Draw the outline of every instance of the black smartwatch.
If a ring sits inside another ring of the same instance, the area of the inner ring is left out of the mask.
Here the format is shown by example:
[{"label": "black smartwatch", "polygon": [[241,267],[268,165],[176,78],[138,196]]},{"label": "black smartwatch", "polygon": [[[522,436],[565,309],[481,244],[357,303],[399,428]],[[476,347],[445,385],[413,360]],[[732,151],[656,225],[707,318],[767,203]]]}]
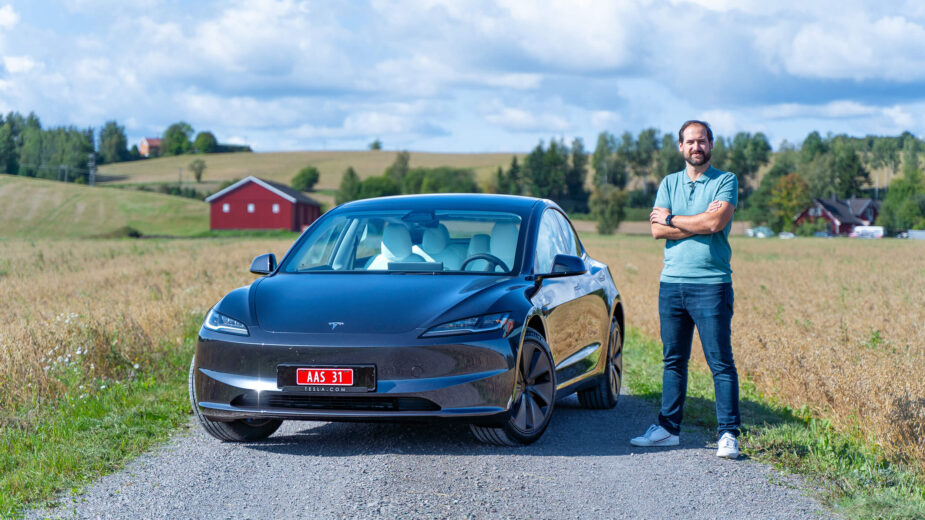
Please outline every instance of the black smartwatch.
[{"label": "black smartwatch", "polygon": [[673,217],[673,215],[672,214],[668,214],[666,217],[665,221],[665,225],[671,227],[672,227],[671,221]]}]

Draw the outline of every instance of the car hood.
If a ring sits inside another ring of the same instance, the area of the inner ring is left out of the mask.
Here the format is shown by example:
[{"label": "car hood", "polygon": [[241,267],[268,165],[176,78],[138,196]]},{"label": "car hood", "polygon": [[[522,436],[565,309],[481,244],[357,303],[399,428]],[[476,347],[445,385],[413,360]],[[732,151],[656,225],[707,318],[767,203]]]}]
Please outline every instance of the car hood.
[{"label": "car hood", "polygon": [[[373,274],[279,274],[260,280],[253,294],[257,321],[262,329],[272,332],[302,333],[399,333],[435,325],[447,320],[492,312],[489,307],[499,298],[491,294],[502,289],[512,277],[467,275]],[[443,320],[439,318],[457,309]]]}]

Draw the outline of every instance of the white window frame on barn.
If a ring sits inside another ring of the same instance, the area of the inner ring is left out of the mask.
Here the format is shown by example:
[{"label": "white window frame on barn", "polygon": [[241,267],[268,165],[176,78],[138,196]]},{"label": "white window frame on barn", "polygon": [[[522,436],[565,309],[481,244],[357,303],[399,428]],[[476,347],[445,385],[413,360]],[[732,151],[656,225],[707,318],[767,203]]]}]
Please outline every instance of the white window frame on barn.
[{"label": "white window frame on barn", "polygon": [[222,208],[222,212],[225,213],[230,213],[230,204],[228,203],[223,203]]},{"label": "white window frame on barn", "polygon": [[278,203],[274,203],[272,206],[272,211],[274,214],[278,214],[280,211],[280,206]]},{"label": "white window frame on barn", "polygon": [[248,203],[247,206],[247,212],[250,213],[254,213],[255,211],[255,204],[253,203]]}]

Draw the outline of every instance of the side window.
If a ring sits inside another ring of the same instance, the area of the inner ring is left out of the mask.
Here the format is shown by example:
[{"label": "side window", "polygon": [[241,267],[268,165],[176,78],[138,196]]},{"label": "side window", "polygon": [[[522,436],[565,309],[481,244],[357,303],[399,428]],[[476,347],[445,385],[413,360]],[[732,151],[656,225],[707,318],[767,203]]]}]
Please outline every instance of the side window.
[{"label": "side window", "polygon": [[557,254],[570,254],[567,240],[563,233],[562,227],[558,221],[557,212],[553,210],[547,210],[540,221],[536,245],[534,269],[534,273],[550,273],[554,259]]},{"label": "side window", "polygon": [[581,247],[576,234],[573,228],[566,217],[560,213],[556,212],[551,212],[555,214],[563,231],[564,238],[567,249],[564,253],[574,256],[581,256]]}]

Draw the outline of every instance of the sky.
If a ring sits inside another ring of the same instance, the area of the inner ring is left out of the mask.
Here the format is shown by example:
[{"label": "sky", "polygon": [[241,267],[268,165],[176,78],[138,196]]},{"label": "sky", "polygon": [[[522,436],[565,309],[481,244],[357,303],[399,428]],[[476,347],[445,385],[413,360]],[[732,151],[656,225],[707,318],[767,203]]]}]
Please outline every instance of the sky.
[{"label": "sky", "polygon": [[776,149],[783,140],[799,144],[807,134],[896,135],[904,131],[925,136],[925,3],[920,0],[859,1],[855,0],[641,0],[635,1],[545,0],[371,0],[343,1],[247,0],[201,1],[157,0],[0,0],[0,112],[36,113],[44,126],[102,127],[110,119],[124,126],[130,143],[161,135],[169,124],[185,120],[197,131],[211,130],[221,142],[250,144],[256,151],[317,150],[360,150],[379,138],[384,149],[441,152],[528,152],[542,140],[581,138],[590,150],[603,130],[618,135],[651,127],[673,134],[686,119],[705,119],[718,135],[763,131]]}]

